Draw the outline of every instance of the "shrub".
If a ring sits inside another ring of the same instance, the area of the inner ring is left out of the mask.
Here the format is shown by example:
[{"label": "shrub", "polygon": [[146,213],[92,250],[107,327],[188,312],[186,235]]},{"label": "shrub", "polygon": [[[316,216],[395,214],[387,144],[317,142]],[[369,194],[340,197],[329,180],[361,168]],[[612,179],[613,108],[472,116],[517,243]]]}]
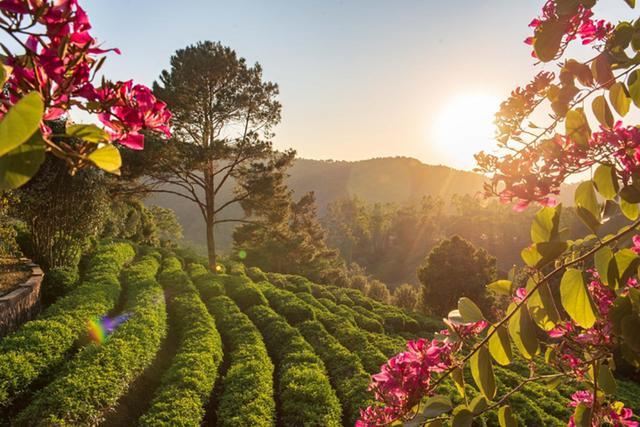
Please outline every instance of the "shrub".
[{"label": "shrub", "polygon": [[404,331],[405,327],[405,318],[407,317],[400,313],[393,311],[385,311],[380,313],[383,320],[383,326],[387,331],[399,333]]},{"label": "shrub", "polygon": [[287,275],[286,277],[289,285],[291,289],[290,290],[294,292],[300,292],[311,293],[311,282],[306,278],[301,276],[295,275]]},{"label": "shrub", "polygon": [[316,320],[312,320],[302,323],[297,327],[307,342],[309,342],[324,363],[330,376],[331,382],[342,405],[345,420],[345,424],[353,425],[359,416],[359,409],[369,406],[373,402],[367,389],[369,381],[369,376],[364,369],[358,357],[353,354],[339,343],[337,339],[330,335],[320,322]]},{"label": "shrub", "polygon": [[213,314],[228,351],[229,367],[222,382],[222,390],[217,411],[218,426],[222,427],[231,426],[274,426],[275,408],[273,394],[273,377],[274,367],[268,356],[262,337],[248,317],[240,311],[237,305],[229,298],[224,295],[210,299],[207,303],[208,308]]},{"label": "shrub", "polygon": [[171,323],[175,326],[178,337],[177,351],[168,370],[163,375],[160,387],[155,393],[150,409],[139,421],[140,426],[162,426],[166,425],[199,426],[204,416],[204,406],[214,386],[223,352],[221,339],[212,318],[193,285],[175,257],[165,260],[159,280],[171,296],[169,300],[169,311]]},{"label": "shrub", "polygon": [[226,273],[232,275],[244,275],[246,274],[245,267],[243,263],[231,260],[226,260],[223,262],[226,268]]},{"label": "shrub", "polygon": [[409,284],[403,284],[396,288],[393,294],[392,300],[393,304],[404,309],[409,310],[415,310],[419,302],[420,298],[420,291],[415,287]]},{"label": "shrub", "polygon": [[368,341],[366,335],[357,328],[339,317],[332,314],[327,311],[321,311],[315,314],[329,332],[343,345],[349,350],[357,355],[366,371],[370,373],[375,373],[379,372],[380,366],[387,361],[387,357]]},{"label": "shrub", "polygon": [[130,318],[120,326],[101,344],[93,343],[83,348],[67,366],[62,374],[37,394],[32,402],[14,421],[14,425],[42,426],[67,424],[72,425],[96,423],[109,408],[115,405],[128,386],[152,361],[166,333],[166,314],[162,290],[154,278],[159,266],[158,260],[151,256],[147,256],[124,270],[123,276],[127,291],[127,300],[123,312],[132,314]]},{"label": "shrub", "polygon": [[341,425],[341,411],[340,404],[328,380],[323,363],[313,351],[312,347],[308,344],[297,330],[289,325],[285,320],[271,309],[263,306],[256,306],[249,309],[247,313],[254,323],[260,330],[266,342],[270,355],[277,363],[277,391],[280,403],[279,412],[279,421],[285,426],[331,427]]},{"label": "shrub", "polygon": [[215,275],[202,265],[200,264],[189,264],[189,274],[194,284],[200,293],[200,294],[205,301],[216,296],[222,295],[225,293],[223,284],[222,283],[222,279],[220,275]]},{"label": "shrub", "polygon": [[389,290],[386,285],[382,281],[374,280],[370,282],[368,291],[367,296],[377,301],[384,303],[388,303],[391,296]]},{"label": "shrub", "polygon": [[350,287],[363,293],[367,293],[369,282],[366,276],[362,275],[356,275],[351,278],[351,280]]},{"label": "shrub", "polygon": [[222,279],[224,283],[224,287],[227,295],[233,299],[243,311],[254,305],[269,305],[265,297],[255,284],[245,276],[224,276]]},{"label": "shrub", "polygon": [[3,338],[0,342],[0,406],[5,406],[18,394],[24,391],[28,385],[50,368],[63,361],[76,340],[86,329],[87,319],[104,314],[114,307],[120,292],[120,284],[118,280],[118,274],[123,265],[134,256],[133,248],[127,244],[117,243],[98,247],[89,260],[84,282],[68,295],[60,299],[46,310],[39,320],[27,322],[16,332]]},{"label": "shrub", "polygon": [[316,319],[312,308],[306,303],[288,291],[278,289],[272,286],[264,286],[263,289],[264,295],[268,300],[270,305],[290,323],[294,325],[301,323],[305,321]]},{"label": "shrub", "polygon": [[254,282],[267,281],[268,281],[267,275],[259,268],[257,267],[251,267],[247,269],[247,274]]},{"label": "shrub", "polygon": [[49,270],[45,275],[42,283],[41,294],[41,301],[44,306],[48,306],[60,297],[61,297],[67,294],[75,288],[79,280],[79,272],[77,266],[69,266],[65,267],[57,267]]}]

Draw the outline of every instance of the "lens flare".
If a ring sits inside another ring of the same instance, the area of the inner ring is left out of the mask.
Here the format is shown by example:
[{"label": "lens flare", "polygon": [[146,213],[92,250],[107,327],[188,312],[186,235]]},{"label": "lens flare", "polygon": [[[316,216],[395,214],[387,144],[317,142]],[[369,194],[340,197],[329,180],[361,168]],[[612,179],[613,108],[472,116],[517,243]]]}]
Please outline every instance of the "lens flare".
[{"label": "lens flare", "polygon": [[240,250],[238,253],[238,255],[239,259],[244,260],[247,256],[247,252],[244,250]]},{"label": "lens flare", "polygon": [[131,317],[131,313],[125,313],[113,318],[107,316],[103,316],[100,318],[93,318],[88,321],[88,332],[91,340],[99,344],[104,343],[115,329]]},{"label": "lens flare", "polygon": [[215,267],[216,272],[221,272],[222,270],[222,266],[219,264],[218,263]]}]

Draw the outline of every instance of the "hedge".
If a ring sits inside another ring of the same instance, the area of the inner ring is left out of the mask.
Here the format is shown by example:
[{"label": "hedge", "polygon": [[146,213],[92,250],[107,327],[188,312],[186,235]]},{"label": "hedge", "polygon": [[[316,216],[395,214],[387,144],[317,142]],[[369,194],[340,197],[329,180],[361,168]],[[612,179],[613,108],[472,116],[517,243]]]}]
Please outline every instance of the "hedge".
[{"label": "hedge", "polygon": [[247,276],[240,276],[220,275],[223,282],[226,294],[232,298],[240,308],[241,310],[245,310],[255,305],[268,305],[268,303],[261,291]]},{"label": "hedge", "polygon": [[251,280],[255,282],[268,281],[268,277],[267,276],[260,268],[256,267],[251,267],[247,269],[247,274]]},{"label": "hedge", "polygon": [[231,299],[225,296],[218,296],[207,301],[207,306],[214,315],[218,328],[222,335],[228,359],[229,366],[222,383],[222,392],[217,410],[217,423],[218,427],[257,426],[274,426],[275,410],[273,391],[273,377],[274,367],[267,353],[262,337],[252,322],[238,307]]},{"label": "hedge", "polygon": [[286,426],[329,427],[341,425],[341,407],[337,397],[329,382],[323,363],[314,352],[312,347],[306,342],[298,330],[288,324],[283,318],[268,307],[262,306],[255,306],[246,311],[253,322],[260,330],[266,342],[270,355],[277,362],[276,371],[278,406],[278,420],[280,425]]},{"label": "hedge", "polygon": [[41,302],[44,306],[48,306],[61,297],[67,294],[77,287],[78,282],[80,278],[78,266],[66,266],[53,268],[46,272],[42,283],[41,294]]},{"label": "hedge", "polygon": [[330,376],[331,382],[342,404],[345,424],[353,425],[359,416],[359,409],[364,408],[372,404],[372,396],[367,390],[370,379],[357,356],[352,353],[339,343],[337,339],[330,335],[320,322],[316,320],[311,320],[298,325],[299,330],[307,342],[309,342],[324,363]]},{"label": "hedge", "polygon": [[289,291],[279,289],[271,285],[266,286],[262,286],[262,291],[272,307],[290,323],[294,325],[310,320],[315,319],[314,311],[308,304],[301,300]]},{"label": "hedge", "polygon": [[179,334],[177,350],[167,371],[163,374],[159,388],[155,393],[149,411],[139,419],[139,425],[146,426],[176,425],[181,426],[200,426],[205,413],[205,405],[214,386],[223,352],[221,339],[212,318],[186,273],[182,269],[179,261],[174,257],[165,259],[159,279],[169,297],[169,313],[172,330]]},{"label": "hedge", "polygon": [[162,291],[155,279],[159,264],[156,258],[149,254],[123,271],[123,281],[126,286],[126,302],[123,312],[132,316],[122,324],[102,343],[92,343],[83,348],[70,362],[61,375],[37,393],[33,401],[14,421],[14,425],[41,426],[57,424],[86,425],[98,423],[106,411],[115,405],[131,383],[153,360],[166,333],[166,312]]},{"label": "hedge", "polygon": [[188,268],[189,276],[205,301],[216,296],[223,295],[225,294],[224,286],[219,277],[221,276],[216,276],[202,265],[191,263]]},{"label": "hedge", "polygon": [[86,331],[87,319],[107,313],[116,303],[120,290],[118,274],[123,265],[135,255],[131,245],[120,243],[114,243],[98,247],[88,261],[84,282],[70,293],[49,307],[38,320],[27,322],[17,331],[0,340],[0,407],[5,406],[19,394],[25,391],[30,384],[48,370],[63,361],[79,336]]}]

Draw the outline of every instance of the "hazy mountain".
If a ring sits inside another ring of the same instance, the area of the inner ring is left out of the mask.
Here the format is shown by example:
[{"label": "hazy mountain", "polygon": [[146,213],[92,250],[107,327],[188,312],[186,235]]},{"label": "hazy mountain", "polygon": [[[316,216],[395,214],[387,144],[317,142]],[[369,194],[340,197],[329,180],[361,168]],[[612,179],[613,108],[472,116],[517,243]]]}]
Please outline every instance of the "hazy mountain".
[{"label": "hazy mountain", "polygon": [[[320,215],[324,213],[327,205],[334,200],[356,195],[369,202],[392,202],[400,204],[418,200],[424,196],[439,196],[446,201],[454,194],[475,194],[481,191],[486,178],[480,174],[458,170],[443,165],[428,165],[409,157],[395,157],[393,158],[380,158],[358,161],[345,161],[297,159],[291,169],[288,184],[297,197],[309,191],[315,191]],[[148,203],[170,208],[176,212],[184,228],[185,238],[197,244],[205,244],[204,225],[197,207],[189,201],[167,194],[158,194],[149,198]],[[220,229],[219,238],[220,248],[224,250],[230,246],[232,226],[226,226]],[[228,194],[232,191],[232,183],[224,188]],[[228,212],[226,216],[230,216],[235,212]],[[568,195],[574,192],[563,192]]]}]

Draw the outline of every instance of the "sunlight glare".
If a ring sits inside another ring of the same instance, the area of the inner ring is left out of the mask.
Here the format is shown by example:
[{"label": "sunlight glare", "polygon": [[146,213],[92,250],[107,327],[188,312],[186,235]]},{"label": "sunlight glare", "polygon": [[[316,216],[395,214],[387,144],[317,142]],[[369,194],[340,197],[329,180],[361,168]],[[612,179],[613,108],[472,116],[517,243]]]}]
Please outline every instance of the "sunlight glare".
[{"label": "sunlight glare", "polygon": [[501,101],[499,97],[484,93],[469,93],[459,95],[452,98],[444,106],[434,121],[434,148],[442,156],[447,159],[446,164],[462,169],[472,169],[475,165],[474,154],[481,150],[490,151],[496,146],[494,135],[494,114],[498,109]]}]

